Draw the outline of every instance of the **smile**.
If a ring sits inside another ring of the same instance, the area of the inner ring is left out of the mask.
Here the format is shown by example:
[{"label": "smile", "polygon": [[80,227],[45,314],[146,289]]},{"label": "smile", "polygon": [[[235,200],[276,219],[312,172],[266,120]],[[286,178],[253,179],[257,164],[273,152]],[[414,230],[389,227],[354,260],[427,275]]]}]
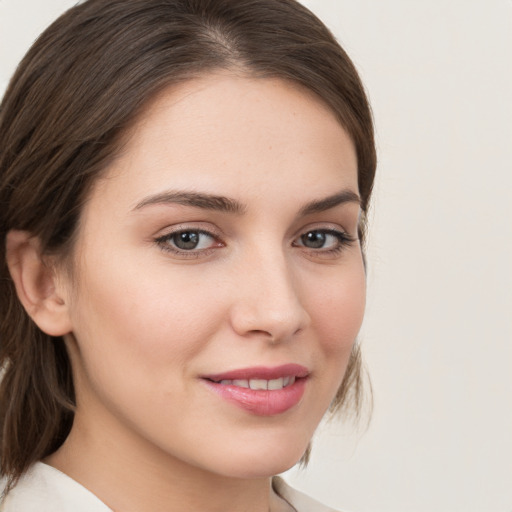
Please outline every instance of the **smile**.
[{"label": "smile", "polygon": [[305,391],[310,371],[305,366],[294,364],[288,364],[272,368],[264,367],[257,367],[230,371],[222,374],[204,376],[201,380],[205,383],[207,387],[223,400],[245,411],[258,416],[272,416],[281,414],[297,406],[301,401]]},{"label": "smile", "polygon": [[294,376],[288,376],[270,380],[260,379],[252,379],[248,380],[244,379],[237,379],[233,380],[225,379],[220,381],[220,385],[231,385],[243,388],[246,388],[254,390],[279,390],[294,384],[296,379]]}]

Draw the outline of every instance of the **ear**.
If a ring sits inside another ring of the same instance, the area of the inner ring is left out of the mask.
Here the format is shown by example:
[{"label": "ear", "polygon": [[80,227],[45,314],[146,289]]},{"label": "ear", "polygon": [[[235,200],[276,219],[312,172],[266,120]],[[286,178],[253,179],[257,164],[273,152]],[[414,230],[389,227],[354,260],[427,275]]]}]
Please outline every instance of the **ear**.
[{"label": "ear", "polygon": [[26,231],[11,230],[6,236],[6,257],[9,270],[15,285],[18,297],[28,314],[42,331],[52,336],[62,336],[69,333],[72,329],[66,297],[63,289],[63,283],[59,281],[56,269],[46,263],[43,258],[39,240]]}]

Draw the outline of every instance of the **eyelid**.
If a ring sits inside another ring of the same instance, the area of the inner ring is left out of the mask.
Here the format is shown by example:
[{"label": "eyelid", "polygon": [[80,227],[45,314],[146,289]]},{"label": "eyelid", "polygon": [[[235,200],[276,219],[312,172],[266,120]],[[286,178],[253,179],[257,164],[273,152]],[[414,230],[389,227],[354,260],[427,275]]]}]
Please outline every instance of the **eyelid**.
[{"label": "eyelid", "polygon": [[[159,246],[161,250],[184,259],[189,258],[196,258],[209,255],[213,251],[225,245],[222,241],[222,235],[219,230],[210,225],[206,229],[203,222],[192,222],[190,223],[183,223],[171,226],[162,230],[153,237],[154,242]],[[175,235],[184,232],[196,232],[209,237],[212,239],[212,246],[207,248],[186,250],[180,249],[167,242]]]},{"label": "eyelid", "polygon": [[347,238],[358,239],[357,225],[354,231],[347,229],[338,223],[328,222],[314,222],[301,227],[300,229],[296,230],[292,237],[294,240],[304,234],[313,231],[318,231],[345,234]]},{"label": "eyelid", "polygon": [[[296,247],[306,253],[309,257],[325,259],[335,258],[339,256],[349,247],[359,240],[358,236],[354,236],[349,232],[338,225],[334,225],[329,223],[330,224],[316,224],[307,226],[301,229],[294,237],[292,242],[292,246]],[[302,243],[301,238],[308,233],[312,233],[313,232],[324,233],[336,237],[338,242],[334,247],[322,248],[314,248],[306,246]]]},{"label": "eyelid", "polygon": [[325,234],[333,236],[339,239],[341,243],[351,243],[356,241],[359,239],[356,237],[354,237],[345,231],[339,229],[317,228],[309,229],[301,233],[298,237],[294,238],[294,240],[300,240],[305,234],[316,232]]},{"label": "eyelid", "polygon": [[158,230],[151,238],[156,239],[168,237],[174,234],[186,231],[195,231],[203,233],[215,238],[221,239],[224,237],[224,233],[217,227],[207,222],[201,221],[192,221],[188,222],[182,222],[170,225]]}]

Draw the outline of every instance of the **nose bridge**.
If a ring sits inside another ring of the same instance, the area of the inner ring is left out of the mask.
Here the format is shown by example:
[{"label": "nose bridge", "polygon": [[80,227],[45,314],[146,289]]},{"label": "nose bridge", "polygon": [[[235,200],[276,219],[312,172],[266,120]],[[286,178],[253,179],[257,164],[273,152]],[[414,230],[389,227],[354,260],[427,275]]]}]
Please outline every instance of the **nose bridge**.
[{"label": "nose bridge", "polygon": [[298,276],[289,257],[282,248],[274,246],[269,250],[267,244],[267,251],[260,246],[258,250],[251,251],[251,256],[244,258],[240,270],[236,296],[233,306],[232,318],[233,326],[239,334],[244,335],[259,333],[270,337],[276,342],[287,338],[306,327],[309,322],[309,317],[301,300]]}]

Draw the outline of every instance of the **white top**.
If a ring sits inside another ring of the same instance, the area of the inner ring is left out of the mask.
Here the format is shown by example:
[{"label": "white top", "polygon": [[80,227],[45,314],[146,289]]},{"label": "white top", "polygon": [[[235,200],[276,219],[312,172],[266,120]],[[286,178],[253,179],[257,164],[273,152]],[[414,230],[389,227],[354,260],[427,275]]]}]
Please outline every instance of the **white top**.
[{"label": "white top", "polygon": [[[70,477],[49,465],[37,461],[22,477],[18,483],[0,503],[0,512],[114,512],[91,492]],[[273,487],[276,493],[287,502],[298,512],[336,512],[335,510],[325,506],[288,486],[281,477],[273,477]]]}]

